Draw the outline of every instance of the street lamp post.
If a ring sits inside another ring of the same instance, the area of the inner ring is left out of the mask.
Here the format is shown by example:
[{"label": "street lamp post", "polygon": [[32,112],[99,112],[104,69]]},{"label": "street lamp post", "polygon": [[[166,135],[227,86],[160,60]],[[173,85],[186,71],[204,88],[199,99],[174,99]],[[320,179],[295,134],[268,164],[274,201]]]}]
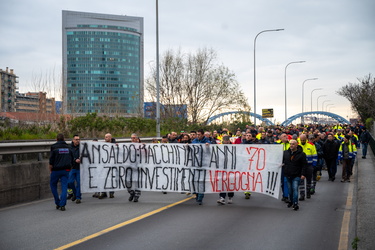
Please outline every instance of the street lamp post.
[{"label": "street lamp post", "polygon": [[321,111],[324,111],[324,104],[329,101],[332,101],[330,100],[325,100],[324,102],[323,100]]},{"label": "street lamp post", "polygon": [[270,30],[264,30],[260,32],[255,36],[254,43],[254,112],[254,126],[256,126],[256,115],[255,117],[256,111],[256,40],[258,36],[262,33],[267,32],[279,31],[283,31],[285,29],[274,29]]},{"label": "street lamp post", "polygon": [[159,71],[159,27],[158,8],[158,0],[156,0],[156,100],[156,131],[157,137],[160,137],[160,90]]},{"label": "street lamp post", "polygon": [[321,97],[325,97],[327,95],[319,95],[321,96],[317,97],[317,110],[316,111],[320,110],[319,109],[318,106],[318,102]]},{"label": "street lamp post", "polygon": [[313,92],[318,90],[322,90],[322,88],[315,88],[317,89],[313,89],[311,92],[311,113],[312,111],[312,98]]},{"label": "street lamp post", "polygon": [[299,63],[303,63],[306,61],[293,61],[295,62],[291,62],[287,64],[285,68],[284,79],[285,84],[284,89],[285,87],[285,94],[284,92],[285,96],[285,120],[287,120],[287,95],[286,80],[286,75],[287,67],[291,64]]},{"label": "street lamp post", "polygon": [[302,114],[304,111],[304,85],[306,81],[315,80],[319,79],[317,78],[310,78],[312,79],[307,79],[303,82],[302,87]]},{"label": "street lamp post", "polygon": [[328,113],[328,107],[333,105],[335,104],[327,104],[326,106],[326,110]]},{"label": "street lamp post", "polygon": [[[310,78],[312,79],[307,79],[303,82],[302,87],[302,114],[304,111],[304,86],[305,82],[312,80],[316,80],[319,78]],[[304,122],[304,118],[302,115],[302,125]]]}]

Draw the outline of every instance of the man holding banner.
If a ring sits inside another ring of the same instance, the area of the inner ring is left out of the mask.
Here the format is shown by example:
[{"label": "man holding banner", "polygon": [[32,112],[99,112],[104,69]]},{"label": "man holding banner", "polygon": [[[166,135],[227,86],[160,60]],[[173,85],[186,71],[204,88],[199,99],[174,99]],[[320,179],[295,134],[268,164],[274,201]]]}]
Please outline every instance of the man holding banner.
[{"label": "man holding banner", "polygon": [[[209,145],[211,143],[209,139],[208,138],[204,136],[204,131],[203,129],[199,129],[197,132],[197,138],[195,138],[192,142],[192,144],[204,144]],[[200,206],[201,204],[202,206],[202,202],[204,197],[204,193],[197,193],[196,200]]]},{"label": "man holding banner", "polygon": [[[139,190],[128,189],[128,192],[130,195],[128,199],[129,201],[138,202],[139,199],[141,195],[141,191]],[[131,143],[139,143],[140,141],[140,140],[137,134],[133,133],[131,136]]]},{"label": "man holding banner", "polygon": [[284,151],[283,160],[283,171],[285,178],[286,176],[289,192],[289,199],[290,201],[287,206],[289,207],[293,207],[293,210],[297,211],[299,209],[298,200],[298,188],[300,181],[305,179],[305,175],[307,167],[306,155],[303,151],[302,147],[298,145],[297,140],[291,140],[289,143],[289,149]]}]

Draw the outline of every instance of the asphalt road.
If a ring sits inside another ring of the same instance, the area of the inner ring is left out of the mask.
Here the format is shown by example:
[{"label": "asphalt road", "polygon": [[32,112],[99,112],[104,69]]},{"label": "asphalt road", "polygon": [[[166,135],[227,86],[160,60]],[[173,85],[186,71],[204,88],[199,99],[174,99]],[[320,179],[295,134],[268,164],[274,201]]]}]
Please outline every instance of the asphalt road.
[{"label": "asphalt road", "polygon": [[[348,191],[353,183],[328,182],[326,171],[318,183],[317,192],[311,199],[300,202],[300,211],[294,211],[279,200],[260,194],[253,194],[250,200],[245,200],[243,193],[236,193],[233,204],[220,205],[216,203],[218,194],[207,194],[201,207],[192,199],[121,227],[117,225],[187,198],[185,194],[173,193],[143,192],[139,203],[127,202],[128,193],[124,191],[115,193],[116,198],[99,200],[85,193],[81,205],[69,201],[66,212],[56,210],[52,199],[44,200],[16,206],[0,209],[0,249],[54,249],[81,240],[80,244],[73,243],[70,249],[227,249],[338,249],[342,232],[342,224],[348,196]],[[349,246],[354,236],[354,225],[355,210],[349,212],[350,229],[347,233],[345,246]],[[92,238],[86,241],[81,239],[88,236]],[[97,233],[109,228],[107,233]]]}]

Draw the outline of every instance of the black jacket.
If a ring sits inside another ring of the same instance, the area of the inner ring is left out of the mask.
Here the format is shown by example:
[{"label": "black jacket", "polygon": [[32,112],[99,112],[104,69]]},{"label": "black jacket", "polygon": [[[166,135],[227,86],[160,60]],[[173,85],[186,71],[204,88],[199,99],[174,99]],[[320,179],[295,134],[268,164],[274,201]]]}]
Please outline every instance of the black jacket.
[{"label": "black jacket", "polygon": [[324,159],[337,159],[338,157],[338,155],[340,144],[337,140],[333,140],[331,141],[327,139],[324,143],[322,149],[323,147]]},{"label": "black jacket", "polygon": [[75,146],[73,142],[71,144],[71,148],[73,155],[73,161],[72,168],[78,170],[80,169],[80,164],[76,163],[75,160],[80,158],[80,156],[79,145]]},{"label": "black jacket", "polygon": [[369,143],[370,141],[370,135],[368,131],[366,130],[362,132],[360,138],[361,143]]},{"label": "black jacket", "polygon": [[283,170],[284,176],[293,178],[295,177],[299,177],[302,175],[306,176],[306,169],[308,165],[307,164],[306,155],[303,151],[302,147],[298,145],[297,150],[298,151],[292,152],[290,148],[289,149],[284,151],[283,160]]},{"label": "black jacket", "polygon": [[70,170],[72,166],[73,160],[74,158],[73,153],[69,145],[64,141],[57,141],[56,143],[51,146],[51,150],[50,155],[49,164],[52,165],[52,171],[63,170]]}]

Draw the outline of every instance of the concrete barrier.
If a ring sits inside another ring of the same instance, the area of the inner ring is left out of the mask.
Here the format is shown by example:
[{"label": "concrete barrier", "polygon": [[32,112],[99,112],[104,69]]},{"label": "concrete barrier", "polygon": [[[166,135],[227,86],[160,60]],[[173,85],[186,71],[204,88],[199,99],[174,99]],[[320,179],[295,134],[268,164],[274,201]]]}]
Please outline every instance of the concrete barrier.
[{"label": "concrete barrier", "polygon": [[47,198],[52,196],[49,185],[49,177],[50,173],[48,169],[48,161],[44,160],[39,162],[33,162],[14,164],[0,165],[0,207],[8,206],[19,203],[27,202],[39,199]]}]

